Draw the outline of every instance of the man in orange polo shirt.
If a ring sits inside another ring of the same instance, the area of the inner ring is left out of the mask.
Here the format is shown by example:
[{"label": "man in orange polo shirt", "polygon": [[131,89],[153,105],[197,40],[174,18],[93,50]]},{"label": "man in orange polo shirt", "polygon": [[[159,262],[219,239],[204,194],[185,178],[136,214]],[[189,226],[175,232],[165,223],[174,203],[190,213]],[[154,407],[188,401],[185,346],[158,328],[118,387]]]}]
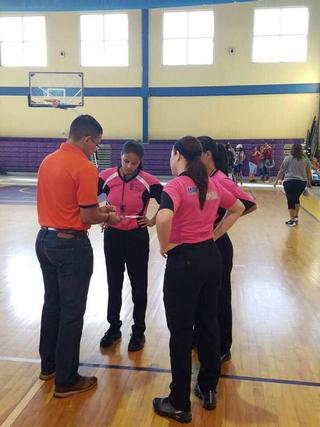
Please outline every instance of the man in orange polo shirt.
[{"label": "man in orange polo shirt", "polygon": [[97,195],[98,181],[98,170],[89,160],[101,140],[103,130],[99,123],[90,115],[81,115],[72,122],[68,140],[57,150],[45,158],[39,167],[37,195],[38,218],[41,228],[38,234],[36,244],[36,252],[42,270],[45,292],[41,323],[40,342],[41,370],[40,379],[47,380],[55,376],[55,385],[54,396],[65,397],[91,389],[97,384],[97,378],[81,376],[78,372],[80,343],[89,284],[93,269],[93,254],[87,231],[91,225],[99,223],[115,224],[121,221],[110,206],[99,207]]}]

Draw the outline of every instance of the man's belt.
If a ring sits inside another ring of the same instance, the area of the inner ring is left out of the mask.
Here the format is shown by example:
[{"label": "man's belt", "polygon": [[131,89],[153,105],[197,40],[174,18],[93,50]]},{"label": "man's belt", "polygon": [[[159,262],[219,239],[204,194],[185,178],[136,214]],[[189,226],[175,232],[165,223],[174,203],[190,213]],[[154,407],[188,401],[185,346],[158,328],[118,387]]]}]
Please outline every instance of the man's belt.
[{"label": "man's belt", "polygon": [[[47,230],[45,231],[55,232],[58,234],[63,234],[73,236],[87,236],[88,234],[89,233],[85,230],[64,229],[59,229],[52,227],[41,226],[41,230]],[[59,235],[58,237],[60,237]]]}]

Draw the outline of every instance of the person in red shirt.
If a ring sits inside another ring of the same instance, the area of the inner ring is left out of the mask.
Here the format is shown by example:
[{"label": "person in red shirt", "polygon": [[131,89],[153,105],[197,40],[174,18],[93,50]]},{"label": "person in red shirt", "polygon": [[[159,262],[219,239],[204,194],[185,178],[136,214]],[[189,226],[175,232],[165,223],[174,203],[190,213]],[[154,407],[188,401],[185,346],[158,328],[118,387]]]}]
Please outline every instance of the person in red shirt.
[{"label": "person in red shirt", "polygon": [[272,146],[270,144],[266,143],[262,146],[261,157],[263,160],[263,169],[262,180],[266,182],[269,182],[270,173],[270,169],[274,167],[273,152]]},{"label": "person in red shirt", "polygon": [[114,212],[114,208],[109,206],[99,207],[97,198],[98,172],[96,168],[89,160],[101,140],[103,130],[99,123],[90,115],[81,115],[72,122],[68,140],[57,150],[42,161],[38,173],[37,201],[38,219],[41,228],[36,239],[36,252],[42,271],[45,291],[41,322],[40,343],[41,368],[40,379],[47,380],[55,377],[54,397],[65,397],[91,389],[97,384],[97,377],[80,376],[78,372],[80,343],[89,284],[93,269],[93,254],[87,231],[92,224],[102,223],[115,224],[121,220]]},{"label": "person in red shirt", "polygon": [[256,146],[255,146],[253,147],[252,147],[249,160],[249,182],[255,182],[255,175],[257,171],[258,165],[260,162],[261,155]]},{"label": "person in red shirt", "polygon": [[[161,202],[156,221],[161,254],[167,258],[164,280],[164,301],[167,323],[170,333],[170,354],[172,377],[170,396],[163,398],[154,398],[153,405],[155,412],[162,416],[172,418],[180,422],[190,422],[192,418],[190,399],[190,387],[192,362],[191,358],[194,326],[198,330],[198,350],[200,367],[195,393],[202,401],[204,409],[214,409],[216,405],[215,398],[215,390],[220,376],[220,355],[217,305],[221,274],[221,260],[219,252],[214,241],[224,234],[241,215],[244,208],[239,200],[219,184],[209,179],[206,169],[201,160],[202,147],[198,139],[189,136],[180,139],[173,146],[170,162],[172,174],[177,177],[168,182],[163,190]],[[228,210],[228,214],[213,233],[213,224],[220,205]]]},{"label": "person in red shirt", "polygon": [[108,347],[121,338],[121,325],[120,314],[122,302],[122,291],[125,267],[126,265],[132,289],[132,296],[134,307],[132,332],[127,351],[140,351],[145,345],[145,315],[147,304],[148,267],[149,251],[149,236],[147,228],[155,225],[155,215],[151,220],[146,217],[149,202],[152,197],[160,203],[161,198],[162,186],[157,178],[142,170],[142,161],[144,152],[143,145],[136,141],[127,141],[122,149],[120,166],[106,169],[100,173],[98,194],[105,192],[107,201],[116,207],[117,211],[122,218],[121,222],[105,229],[104,234],[104,246],[108,284],[108,304],[107,319],[110,325],[100,342],[100,347]]}]

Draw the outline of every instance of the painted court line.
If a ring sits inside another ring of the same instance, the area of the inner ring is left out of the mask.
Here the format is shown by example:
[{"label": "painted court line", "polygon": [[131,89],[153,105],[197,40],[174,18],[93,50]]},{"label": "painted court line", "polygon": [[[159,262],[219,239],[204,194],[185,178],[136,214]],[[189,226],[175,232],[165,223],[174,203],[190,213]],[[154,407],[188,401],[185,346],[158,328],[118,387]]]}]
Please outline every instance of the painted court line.
[{"label": "painted court line", "polygon": [[[290,380],[273,378],[269,378],[237,375],[221,374],[221,378],[234,380],[245,381],[257,382],[272,383],[292,385],[315,387],[320,387],[320,382],[305,381],[299,380]],[[171,373],[171,370],[166,368],[148,367],[143,367],[123,365],[104,364],[84,362],[79,365],[85,367],[90,367],[104,369],[111,369],[122,370],[146,372],[167,373]],[[0,361],[28,362],[29,363],[40,363],[40,359],[26,358],[18,358],[14,357],[0,356]]]},{"label": "painted court line", "polygon": [[12,426],[12,425],[22,412],[28,404],[33,398],[40,389],[44,383],[43,381],[37,380],[35,383],[23,398],[14,409],[7,418],[1,425],[1,427],[8,427]]}]

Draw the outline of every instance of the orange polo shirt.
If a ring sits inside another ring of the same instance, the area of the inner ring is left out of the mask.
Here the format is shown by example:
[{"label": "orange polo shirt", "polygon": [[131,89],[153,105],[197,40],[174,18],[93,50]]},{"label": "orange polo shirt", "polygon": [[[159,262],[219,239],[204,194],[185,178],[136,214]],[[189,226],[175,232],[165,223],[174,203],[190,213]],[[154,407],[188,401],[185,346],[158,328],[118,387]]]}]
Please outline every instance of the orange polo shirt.
[{"label": "orange polo shirt", "polygon": [[90,224],[86,224],[81,220],[80,211],[80,207],[93,207],[98,205],[97,189],[98,187],[98,172],[96,168],[79,148],[70,143],[63,143],[58,150],[46,157],[41,164],[38,173],[37,199],[38,219],[40,225],[54,228],[63,229],[86,230],[90,228]]}]

